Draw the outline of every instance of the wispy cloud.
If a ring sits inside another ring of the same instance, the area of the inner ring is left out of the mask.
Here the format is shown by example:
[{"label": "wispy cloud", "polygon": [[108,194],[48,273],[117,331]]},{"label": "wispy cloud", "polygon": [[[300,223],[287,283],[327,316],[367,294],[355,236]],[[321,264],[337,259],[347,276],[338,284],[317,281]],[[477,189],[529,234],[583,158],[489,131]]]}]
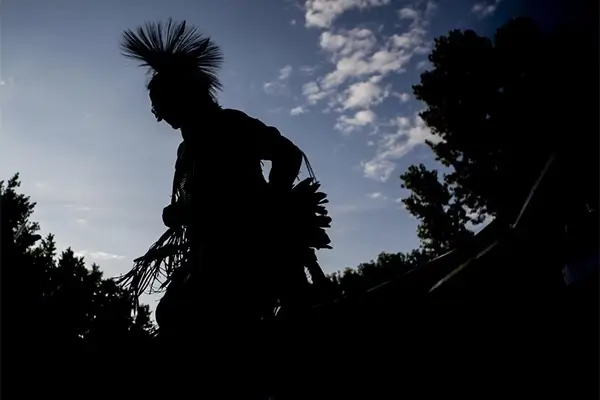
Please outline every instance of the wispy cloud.
[{"label": "wispy cloud", "polygon": [[293,67],[290,65],[286,65],[279,70],[279,74],[277,79],[272,81],[266,82],[263,84],[263,88],[266,93],[271,94],[288,94],[289,92],[288,81],[293,71]]},{"label": "wispy cloud", "polygon": [[392,72],[404,72],[404,67],[411,57],[410,53],[394,45],[393,39],[389,38],[383,43],[379,42],[371,30],[359,28],[337,33],[323,32],[321,36],[320,47],[329,54],[331,62],[335,69],[323,77],[318,82],[321,89],[325,91],[338,89],[342,85],[351,79],[369,79],[376,74],[383,77]]},{"label": "wispy cloud", "polygon": [[367,109],[375,105],[380,104],[383,100],[389,96],[390,90],[390,86],[383,88],[380,86],[381,76],[373,76],[367,81],[360,82],[350,85],[344,94],[344,98],[342,102],[342,110],[361,109]]},{"label": "wispy cloud", "polygon": [[417,70],[426,69],[430,64],[431,63],[427,60],[421,60],[416,64],[416,68]]},{"label": "wispy cloud", "polygon": [[378,191],[378,192],[367,193],[361,199],[360,197],[353,200],[340,203],[332,202],[328,208],[330,216],[337,217],[342,215],[362,213],[384,209],[390,205],[389,197],[382,192]]},{"label": "wispy cloud", "polygon": [[280,69],[279,76],[278,80],[286,80],[291,76],[293,69],[294,68],[290,65],[287,65]]},{"label": "wispy cloud", "polygon": [[360,200],[353,202],[338,204],[333,204],[328,208],[329,212],[329,215],[335,218],[344,215],[368,212],[373,211],[380,210],[386,207],[387,203],[383,200],[387,200],[387,198],[377,198],[377,200],[381,200],[383,201],[374,201],[370,198],[366,199]]},{"label": "wispy cloud", "polygon": [[14,83],[14,77],[7,77],[9,78],[0,77],[0,86],[6,86],[13,85]]},{"label": "wispy cloud", "polygon": [[335,126],[335,128],[341,131],[345,134],[348,134],[361,129],[363,127],[374,124],[376,120],[376,114],[371,110],[362,110],[357,112],[353,116],[342,115],[338,120]]},{"label": "wispy cloud", "polygon": [[307,111],[307,109],[302,106],[298,106],[290,110],[290,115],[295,116],[306,113]]},{"label": "wispy cloud", "polygon": [[[409,62],[416,56],[423,56],[429,52],[431,45],[426,38],[429,22],[436,7],[432,1],[418,1],[412,6],[405,6],[396,12],[404,30],[394,34],[386,36],[363,27],[350,29],[337,29],[333,22],[344,12],[354,8],[368,8],[389,5],[390,1],[360,1],[356,0],[336,1],[314,1],[306,1],[306,26],[324,29],[319,37],[319,47],[333,67],[329,72],[311,81],[304,84],[302,92],[309,106],[314,106],[327,99],[327,110],[339,113],[335,128],[346,134],[372,126],[376,123],[376,114],[374,109],[393,93],[391,84],[386,80],[390,74],[399,74],[405,72]],[[405,92],[397,95],[402,102],[406,102],[411,98]]]},{"label": "wispy cloud", "polygon": [[328,96],[330,93],[321,90],[317,82],[308,82],[303,85],[302,89],[302,93],[306,98],[309,104],[313,105]]},{"label": "wispy cloud", "polygon": [[475,4],[472,8],[472,13],[476,14],[480,18],[484,18],[493,15],[497,9],[498,5],[500,4],[502,0],[495,0],[492,2],[479,2]]},{"label": "wispy cloud", "polygon": [[76,251],[75,254],[76,256],[89,258],[93,260],[105,261],[110,260],[121,260],[125,258],[125,256],[100,251],[92,252],[86,250]]},{"label": "wispy cloud", "polygon": [[372,199],[386,200],[389,198],[386,196],[381,192],[375,192],[367,195],[369,197]]},{"label": "wispy cloud", "polygon": [[107,210],[109,208],[104,207],[100,207],[85,205],[70,203],[66,203],[68,204],[63,204],[63,207],[67,209],[79,212],[99,211],[103,210]]},{"label": "wispy cloud", "polygon": [[319,66],[301,66],[299,69],[300,72],[305,75],[310,76],[314,74],[319,68]]},{"label": "wispy cloud", "polygon": [[377,181],[384,182],[388,180],[396,167],[396,161],[400,159],[416,146],[423,144],[428,140],[434,142],[440,138],[433,135],[418,114],[414,114],[411,118],[403,117],[398,117],[390,121],[390,125],[396,129],[396,132],[382,135],[377,145],[377,150],[375,156],[371,159],[361,163],[364,176]]},{"label": "wispy cloud", "polygon": [[385,5],[390,3],[390,0],[307,0],[305,4],[305,26],[310,28],[314,27],[319,28],[329,28],[338,17],[347,11],[354,9],[366,9]]},{"label": "wispy cloud", "polygon": [[410,94],[406,93],[394,93],[393,95],[399,99],[401,103],[407,103],[410,99],[411,98]]}]

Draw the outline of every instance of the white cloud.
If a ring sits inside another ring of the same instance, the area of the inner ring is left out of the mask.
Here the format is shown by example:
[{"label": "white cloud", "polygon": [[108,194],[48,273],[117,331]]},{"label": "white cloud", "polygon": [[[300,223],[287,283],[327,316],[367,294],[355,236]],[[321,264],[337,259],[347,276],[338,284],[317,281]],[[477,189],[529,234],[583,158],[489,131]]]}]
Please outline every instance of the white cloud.
[{"label": "white cloud", "polygon": [[290,24],[294,26],[295,24],[296,26],[297,21],[294,19],[293,18],[290,22]]},{"label": "white cloud", "polygon": [[287,65],[280,69],[279,78],[279,80],[286,80],[291,76],[293,69],[294,68],[290,65]]},{"label": "white cloud", "polygon": [[[400,73],[405,71],[406,64],[410,61],[412,54],[404,49],[397,49],[390,46],[389,42],[383,44],[379,47],[375,46],[368,51],[363,48],[364,44],[356,44],[352,42],[350,46],[345,46],[333,52],[332,59],[337,60],[335,64],[335,69],[322,78],[322,86],[326,89],[335,89],[346,82],[351,79],[363,78],[367,78],[372,75],[381,75],[382,77],[392,72]],[[349,47],[353,51],[347,55],[343,55]]]},{"label": "white cloud", "polygon": [[303,107],[301,105],[290,110],[290,115],[294,116],[302,114],[307,112],[307,110]]},{"label": "white cloud", "polygon": [[322,90],[317,82],[313,81],[314,82],[309,82],[303,85],[302,89],[302,93],[306,98],[309,104],[315,104],[319,101],[330,95],[331,91]]},{"label": "white cloud", "polygon": [[408,31],[401,34],[396,34],[391,37],[395,47],[410,49],[417,54],[426,54],[430,52],[431,44],[426,40],[427,30],[431,18],[437,7],[433,1],[427,1],[424,8],[418,9],[414,7],[405,7],[399,10],[398,15],[401,20],[411,20]]},{"label": "white cloud", "polygon": [[348,134],[357,130],[362,127],[373,124],[376,119],[376,114],[371,110],[362,110],[357,112],[351,117],[345,115],[341,115],[336,123],[335,128],[343,132],[343,133]]},{"label": "white cloud", "polygon": [[306,75],[313,75],[315,71],[320,67],[317,66],[301,66],[299,69],[301,73],[305,74]]},{"label": "white cloud", "polygon": [[369,197],[373,199],[386,200],[389,198],[382,193],[380,192],[375,192],[367,195]]},{"label": "white cloud", "polygon": [[397,117],[392,121],[392,125],[401,128],[407,128],[410,126],[411,122],[409,118],[405,117]]},{"label": "white cloud", "polygon": [[385,159],[381,159],[377,157],[371,160],[361,162],[361,167],[362,167],[364,176],[370,179],[377,180],[382,182],[387,181],[396,167],[394,163],[390,161]]},{"label": "white cloud", "polygon": [[[355,8],[386,5],[389,1],[364,1],[353,0],[341,1],[309,0],[305,2],[306,10],[306,25],[326,28],[319,37],[319,47],[324,51],[333,67],[329,72],[305,84],[302,92],[308,104],[315,105],[321,101],[326,100],[328,104],[327,110],[343,113],[350,111],[354,114],[339,116],[335,128],[345,133],[353,132],[373,123],[375,118],[372,108],[382,103],[392,93],[392,87],[386,80],[390,74],[404,73],[408,64],[414,57],[428,53],[431,45],[427,40],[427,29],[435,6],[432,1],[420,1],[413,7],[405,7],[398,10],[398,17],[401,21],[408,20],[409,24],[403,24],[403,31],[390,36],[382,36],[381,31],[375,32],[365,28],[339,29],[332,27],[333,20],[346,11]],[[399,99],[403,102],[409,101],[409,94],[398,94]]]},{"label": "white cloud", "polygon": [[268,94],[276,95],[277,94],[285,94],[289,93],[289,88],[287,82],[291,75],[293,71],[293,67],[290,65],[286,65],[279,70],[279,74],[277,80],[263,83],[263,90]]},{"label": "white cloud", "polygon": [[84,257],[102,261],[111,260],[121,260],[125,258],[125,256],[100,251],[96,252],[90,252],[86,250],[82,250],[74,253],[76,257]]},{"label": "white cloud", "polygon": [[429,65],[429,61],[427,60],[421,60],[423,61],[419,61],[416,66],[416,69],[426,69]]},{"label": "white cloud", "polygon": [[263,85],[263,89],[267,94],[274,95],[278,95],[287,94],[288,92],[288,88],[285,84],[278,81],[274,81],[270,82],[265,82]]},{"label": "white cloud", "polygon": [[87,220],[83,218],[77,218],[76,220],[77,224],[82,225],[87,225]]},{"label": "white cloud", "polygon": [[380,103],[390,94],[389,88],[383,88],[378,84],[381,79],[380,76],[375,76],[368,81],[355,83],[348,88],[345,93],[345,98],[342,105],[343,109],[344,110],[360,108],[367,108]]},{"label": "white cloud", "polygon": [[425,35],[426,37],[426,30],[419,24],[420,20],[418,20],[412,24],[410,30],[401,34],[394,34],[390,39],[393,47],[399,49],[415,49],[420,52],[422,52],[421,46],[422,47],[426,45]]},{"label": "white cloud", "polygon": [[498,6],[502,0],[496,0],[490,3],[486,2],[479,2],[474,5],[471,11],[475,14],[480,18],[484,18],[490,16],[494,14]]},{"label": "white cloud", "polygon": [[93,207],[86,205],[82,205],[67,203],[69,204],[64,204],[63,207],[69,209],[76,211],[86,212],[94,210],[106,210],[106,208],[100,207]]},{"label": "white cloud", "polygon": [[395,161],[400,159],[416,146],[423,144],[427,140],[435,142],[439,140],[438,136],[433,136],[430,130],[416,113],[412,118],[400,117],[396,118],[392,121],[392,125],[397,129],[395,133],[385,134],[380,138],[375,156],[370,160],[361,162],[361,166],[365,177],[382,182],[384,182],[388,180],[396,167]]},{"label": "white cloud", "polygon": [[399,17],[402,19],[409,19],[418,20],[419,16],[419,14],[414,8],[408,7],[404,7],[398,11]]},{"label": "white cloud", "polygon": [[394,96],[398,97],[401,103],[405,103],[409,101],[410,99],[410,94],[406,93],[394,93]]},{"label": "white cloud", "polygon": [[329,31],[323,32],[320,37],[320,47],[329,52],[332,60],[334,62],[338,61],[344,57],[348,57],[357,53],[364,54],[368,53],[373,50],[377,43],[377,40],[374,33],[367,29],[360,29],[356,28],[343,33],[335,34]]},{"label": "white cloud", "polygon": [[385,5],[390,3],[390,0],[307,0],[305,4],[305,27],[329,28],[336,18],[345,12],[354,9],[366,9]]},{"label": "white cloud", "polygon": [[344,203],[340,204],[333,203],[328,207],[329,215],[335,218],[343,215],[367,212],[373,211],[384,208],[388,205],[384,200],[388,199],[383,195],[377,199],[382,201],[373,201],[369,199],[357,199],[353,202]]},{"label": "white cloud", "polygon": [[101,260],[124,259],[125,257],[126,256],[102,252],[91,252],[93,253],[89,253],[90,257]]}]

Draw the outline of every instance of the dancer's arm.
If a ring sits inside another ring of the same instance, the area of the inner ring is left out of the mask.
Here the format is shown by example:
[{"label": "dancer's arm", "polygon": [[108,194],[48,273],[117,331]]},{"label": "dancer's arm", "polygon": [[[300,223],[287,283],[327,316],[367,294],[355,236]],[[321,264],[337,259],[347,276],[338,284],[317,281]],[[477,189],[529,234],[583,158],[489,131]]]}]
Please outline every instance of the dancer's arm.
[{"label": "dancer's arm", "polygon": [[251,142],[250,148],[257,152],[260,159],[271,161],[272,164],[269,176],[269,182],[276,190],[289,190],[292,186],[300,171],[303,157],[303,153],[295,144],[285,137],[274,127],[268,126],[259,120],[251,117],[240,111],[234,110],[225,110],[231,117],[235,119],[242,135],[248,135]]},{"label": "dancer's arm", "polygon": [[288,139],[281,135],[277,129],[266,125],[264,131],[260,133],[257,138],[263,159],[270,160],[272,164],[269,176],[269,183],[278,189],[289,190],[292,186],[300,171],[302,160],[302,153],[298,147]]}]

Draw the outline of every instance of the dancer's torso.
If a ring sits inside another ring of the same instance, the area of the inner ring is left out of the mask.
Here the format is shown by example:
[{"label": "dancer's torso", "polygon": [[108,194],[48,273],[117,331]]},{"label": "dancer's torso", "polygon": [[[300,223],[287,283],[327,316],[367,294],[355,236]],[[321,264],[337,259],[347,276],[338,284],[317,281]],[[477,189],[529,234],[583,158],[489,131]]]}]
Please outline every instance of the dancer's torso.
[{"label": "dancer's torso", "polygon": [[243,119],[224,110],[204,132],[200,130],[191,134],[180,146],[178,153],[177,169],[184,172],[187,177],[185,189],[189,194],[195,218],[187,223],[212,229],[237,229],[230,224],[245,225],[257,216],[265,205],[267,193],[267,184],[263,174],[259,150],[255,145],[255,135],[261,133],[244,131]]},{"label": "dancer's torso", "polygon": [[[177,312],[163,311],[161,329],[170,323],[177,334],[187,331],[198,333],[191,326],[199,322],[203,324],[210,320],[219,320],[221,324],[227,325],[237,321],[257,320],[272,296],[272,286],[268,278],[272,261],[263,244],[271,237],[268,211],[269,191],[262,170],[260,153],[256,146],[255,135],[261,133],[245,131],[244,116],[222,112],[221,117],[207,127],[205,132],[199,131],[190,136],[188,132],[178,151],[177,175],[186,174],[185,191],[190,194],[190,203],[194,215],[185,222],[192,242],[189,269],[183,270],[180,276],[174,279],[161,303],[164,310],[177,309]],[[185,282],[181,279],[193,270],[192,278]]]}]

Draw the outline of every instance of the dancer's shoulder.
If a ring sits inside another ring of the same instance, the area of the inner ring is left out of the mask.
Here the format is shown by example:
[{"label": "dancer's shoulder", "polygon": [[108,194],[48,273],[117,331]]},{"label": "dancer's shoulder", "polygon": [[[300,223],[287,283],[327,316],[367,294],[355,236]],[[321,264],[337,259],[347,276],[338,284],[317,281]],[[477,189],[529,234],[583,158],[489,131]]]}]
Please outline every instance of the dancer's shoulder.
[{"label": "dancer's shoulder", "polygon": [[178,157],[182,155],[185,148],[185,141],[182,141],[178,146],[177,151],[177,155]]},{"label": "dancer's shoulder", "polygon": [[256,118],[254,118],[242,111],[234,109],[222,109],[222,115],[225,121],[232,124],[236,124],[249,126],[253,125],[257,127],[264,127],[265,125],[263,122]]},{"label": "dancer's shoulder", "polygon": [[240,110],[235,109],[223,108],[225,109],[221,109],[221,111],[222,115],[226,117],[239,118],[250,118],[246,113]]}]

